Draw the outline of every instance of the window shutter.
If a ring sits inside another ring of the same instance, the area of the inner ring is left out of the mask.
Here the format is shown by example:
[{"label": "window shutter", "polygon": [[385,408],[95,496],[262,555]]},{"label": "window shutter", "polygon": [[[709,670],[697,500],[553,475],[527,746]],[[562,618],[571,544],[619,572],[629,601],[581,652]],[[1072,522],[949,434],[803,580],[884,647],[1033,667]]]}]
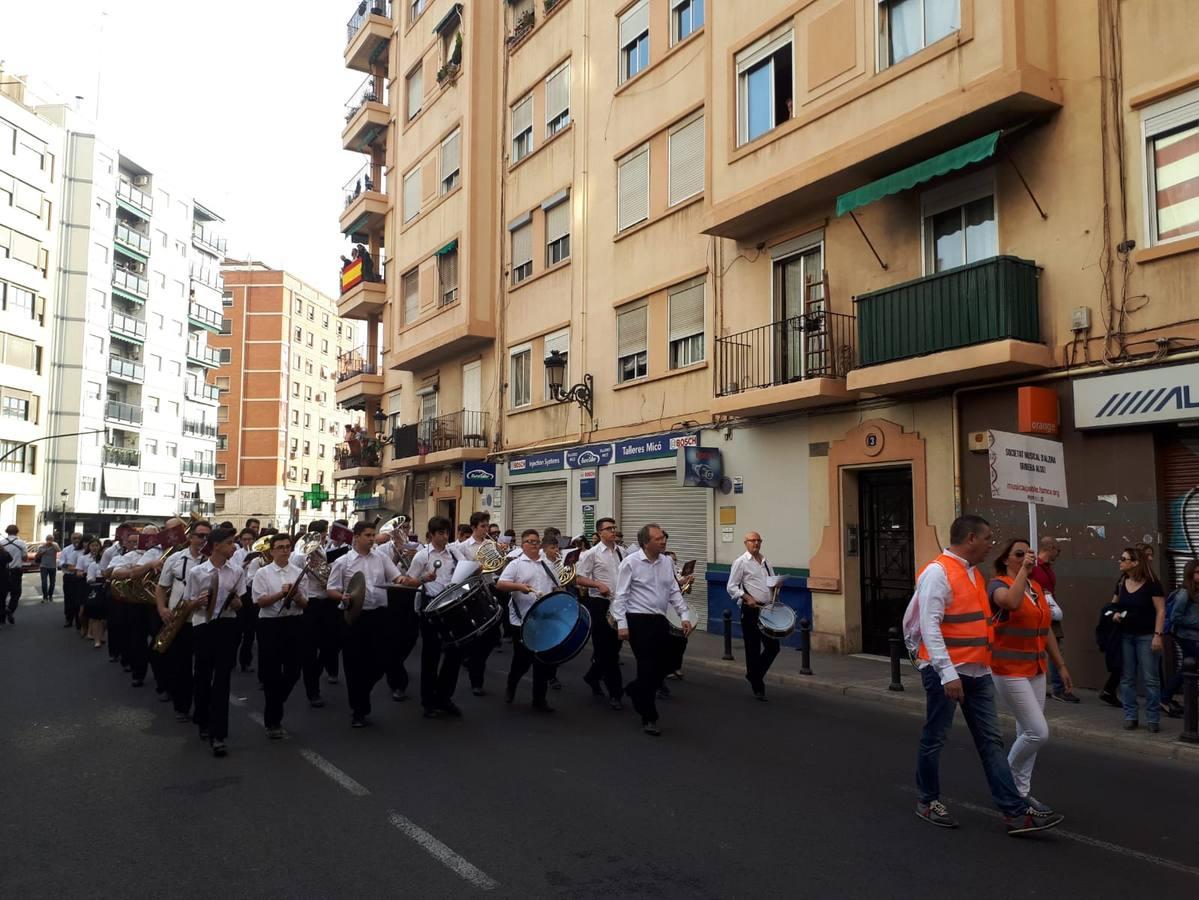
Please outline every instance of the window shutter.
[{"label": "window shutter", "polygon": [[618,178],[618,230],[622,231],[648,218],[649,196],[649,148],[645,147],[619,165]]},{"label": "window shutter", "polygon": [[530,128],[532,123],[532,98],[530,95],[517,104],[512,110],[512,136],[514,138]]},{"label": "window shutter", "polygon": [[546,210],[546,244],[550,243],[570,233],[570,216],[571,204],[567,202],[562,202]]},{"label": "window shutter", "polygon": [[404,177],[403,186],[403,221],[408,222],[420,212],[421,190],[421,171],[419,166]]},{"label": "window shutter", "polygon": [[512,266],[516,268],[532,261],[532,224],[523,226],[512,231]]},{"label": "window shutter", "polygon": [[620,312],[618,316],[618,356],[623,357],[645,351],[647,347],[647,306],[643,303],[634,308]]},{"label": "window shutter", "polygon": [[442,294],[458,287],[458,255],[456,251],[439,256],[439,272]]},{"label": "window shutter", "polygon": [[564,355],[569,354],[570,340],[570,332],[568,327],[566,329],[546,335],[543,339],[543,347],[545,355],[549,356],[552,352],[556,351]]},{"label": "window shutter", "polygon": [[546,84],[546,119],[547,123],[569,108],[570,82],[570,68],[568,63],[557,72],[548,78]]},{"label": "window shutter", "polygon": [[702,116],[672,132],[669,139],[669,204],[673,205],[702,192],[704,188],[704,117]]},{"label": "window shutter", "polygon": [[619,37],[621,49],[625,47],[644,32],[648,30],[649,24],[649,11],[648,0],[643,0],[633,8],[628,11],[620,20]]},{"label": "window shutter", "polygon": [[704,281],[677,289],[669,295],[669,305],[670,326],[669,338],[670,342],[704,332],[705,321],[704,298]]},{"label": "window shutter", "polygon": [[441,144],[441,179],[445,178],[460,168],[460,131],[456,131]]},{"label": "window shutter", "polygon": [[403,315],[405,324],[415,321],[419,314],[419,271],[414,269],[403,276]]},{"label": "window shutter", "polygon": [[423,102],[423,69],[419,67],[412,72],[407,80],[407,115],[410,120],[421,110]]}]

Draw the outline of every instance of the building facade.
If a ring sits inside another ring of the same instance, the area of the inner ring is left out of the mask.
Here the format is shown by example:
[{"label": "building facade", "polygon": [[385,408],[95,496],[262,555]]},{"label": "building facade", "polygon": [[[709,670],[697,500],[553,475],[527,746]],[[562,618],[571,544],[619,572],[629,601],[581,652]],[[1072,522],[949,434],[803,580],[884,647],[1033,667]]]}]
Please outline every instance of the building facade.
[{"label": "building facade", "polygon": [[254,261],[227,260],[222,269],[225,290],[221,333],[211,340],[222,361],[210,379],[217,392],[216,515],[240,525],[250,517],[278,527],[349,514],[352,499],[336,495],[341,482],[334,479],[347,424],[357,425],[360,418],[337,408],[334,392],[339,361],[357,346],[354,333],[362,326],[338,318],[336,301],[288,273]]}]

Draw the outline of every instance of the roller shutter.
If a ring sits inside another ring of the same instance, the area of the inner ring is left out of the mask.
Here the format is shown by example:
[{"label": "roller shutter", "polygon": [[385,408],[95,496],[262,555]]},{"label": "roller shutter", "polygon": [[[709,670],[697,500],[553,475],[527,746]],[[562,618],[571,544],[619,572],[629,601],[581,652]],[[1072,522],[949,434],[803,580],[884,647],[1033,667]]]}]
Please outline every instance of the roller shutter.
[{"label": "roller shutter", "polygon": [[711,493],[704,489],[682,487],[677,484],[675,471],[667,471],[619,476],[619,520],[625,539],[634,541],[638,529],[644,524],[655,522],[669,534],[668,549],[676,554],[680,565],[692,559],[696,560],[695,579],[691,594],[686,597],[698,628],[707,629],[707,593],[705,577],[707,546],[707,514]]},{"label": "roller shutter", "polygon": [[1161,474],[1162,498],[1166,508],[1166,543],[1167,559],[1158,561],[1161,576],[1168,590],[1182,583],[1183,569],[1188,561],[1199,557],[1199,439],[1184,439],[1162,445],[1158,462]]},{"label": "roller shutter", "polygon": [[560,529],[565,536],[569,533],[568,494],[567,481],[557,481],[510,485],[509,489],[510,513],[510,522],[518,537],[524,529],[533,528],[541,532],[551,526]]}]

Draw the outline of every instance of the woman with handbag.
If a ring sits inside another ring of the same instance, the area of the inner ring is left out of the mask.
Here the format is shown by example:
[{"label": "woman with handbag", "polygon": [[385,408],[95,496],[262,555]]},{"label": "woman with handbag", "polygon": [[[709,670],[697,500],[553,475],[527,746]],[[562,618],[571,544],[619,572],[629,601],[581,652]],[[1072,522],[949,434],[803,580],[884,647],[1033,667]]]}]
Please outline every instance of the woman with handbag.
[{"label": "woman with handbag", "polygon": [[93,641],[93,646],[98,649],[104,645],[106,640],[106,610],[105,583],[100,566],[100,561],[103,551],[102,542],[97,538],[88,538],[85,543],[86,556],[81,556],[77,563],[79,568],[86,568],[86,578],[87,590],[84,609],[88,624],[88,635]]}]

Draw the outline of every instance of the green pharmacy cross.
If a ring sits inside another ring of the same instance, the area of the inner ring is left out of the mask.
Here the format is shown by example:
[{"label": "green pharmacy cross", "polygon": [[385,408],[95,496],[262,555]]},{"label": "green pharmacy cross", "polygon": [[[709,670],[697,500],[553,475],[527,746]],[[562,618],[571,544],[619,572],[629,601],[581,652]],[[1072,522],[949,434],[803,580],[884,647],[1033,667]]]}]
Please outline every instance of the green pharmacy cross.
[{"label": "green pharmacy cross", "polygon": [[311,485],[311,490],[302,494],[303,499],[308,503],[310,508],[316,509],[320,509],[325,501],[331,497],[321,484],[315,483]]}]

